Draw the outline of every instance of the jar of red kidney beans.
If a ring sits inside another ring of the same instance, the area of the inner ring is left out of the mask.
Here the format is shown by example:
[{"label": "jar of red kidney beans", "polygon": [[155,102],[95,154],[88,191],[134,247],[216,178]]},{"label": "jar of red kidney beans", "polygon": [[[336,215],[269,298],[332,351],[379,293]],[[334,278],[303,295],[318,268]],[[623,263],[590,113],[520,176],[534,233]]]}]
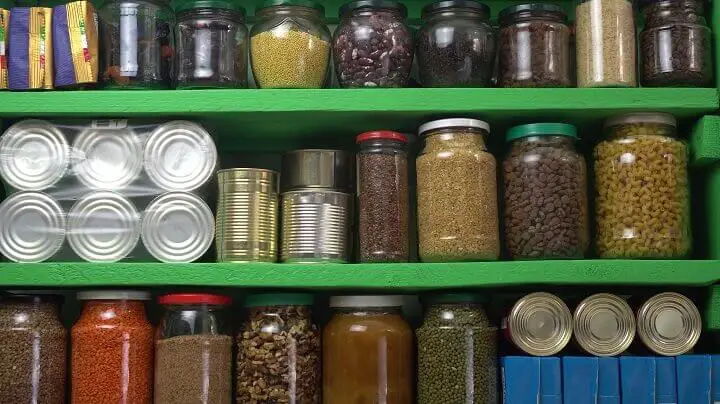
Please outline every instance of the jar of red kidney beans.
[{"label": "jar of red kidney beans", "polygon": [[343,87],[405,87],[409,81],[413,58],[413,47],[412,36],[405,24],[407,9],[403,4],[390,0],[355,0],[341,7],[339,12],[341,21],[336,30],[333,41],[333,50],[334,64],[339,84]]}]

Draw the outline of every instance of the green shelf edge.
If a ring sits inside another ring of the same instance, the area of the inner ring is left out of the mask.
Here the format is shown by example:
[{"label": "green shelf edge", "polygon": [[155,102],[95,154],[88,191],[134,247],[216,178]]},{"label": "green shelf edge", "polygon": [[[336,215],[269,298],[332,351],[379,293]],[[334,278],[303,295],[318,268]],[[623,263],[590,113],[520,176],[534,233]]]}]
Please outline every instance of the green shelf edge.
[{"label": "green shelf edge", "polygon": [[704,316],[706,329],[720,331],[720,284],[710,287],[710,295],[706,307],[706,311]]},{"label": "green shelf edge", "polygon": [[693,127],[692,134],[690,139],[692,155],[692,162],[694,166],[709,166],[720,159],[720,116],[708,115],[698,120]]}]

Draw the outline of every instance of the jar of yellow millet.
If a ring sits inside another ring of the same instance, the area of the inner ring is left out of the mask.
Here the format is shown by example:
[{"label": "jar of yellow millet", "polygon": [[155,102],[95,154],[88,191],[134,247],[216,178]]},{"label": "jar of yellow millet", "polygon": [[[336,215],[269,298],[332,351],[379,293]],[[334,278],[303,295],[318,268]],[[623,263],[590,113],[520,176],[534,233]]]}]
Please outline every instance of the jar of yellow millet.
[{"label": "jar of yellow millet", "polygon": [[688,147],[685,141],[678,138],[676,120],[672,115],[661,113],[636,113],[611,118],[605,122],[605,138],[594,148],[594,161],[596,196],[596,248],[599,258],[681,258],[689,255],[691,244],[689,187],[688,170]]}]

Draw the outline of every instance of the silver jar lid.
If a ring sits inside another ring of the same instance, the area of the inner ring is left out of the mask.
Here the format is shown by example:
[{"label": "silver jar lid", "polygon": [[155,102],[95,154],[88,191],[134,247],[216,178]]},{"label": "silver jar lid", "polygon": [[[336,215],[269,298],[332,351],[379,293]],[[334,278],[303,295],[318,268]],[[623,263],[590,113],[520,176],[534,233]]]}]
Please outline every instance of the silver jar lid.
[{"label": "silver jar lid", "polygon": [[443,119],[431,121],[421,125],[418,130],[420,137],[427,133],[440,129],[453,128],[469,128],[480,129],[486,132],[490,132],[490,127],[489,123],[478,119],[464,118],[450,118],[446,119]]},{"label": "silver jar lid", "polygon": [[604,128],[607,128],[620,125],[635,124],[641,124],[645,123],[650,124],[662,124],[677,127],[677,119],[672,115],[667,113],[655,112],[643,112],[641,113],[631,113],[612,117],[606,120],[604,124]]},{"label": "silver jar lid", "polygon": [[15,262],[42,262],[54,256],[61,248],[65,239],[66,231],[66,218],[65,213],[59,203],[47,194],[39,192],[28,191],[15,193],[3,201],[0,205],[0,230],[0,254]]},{"label": "silver jar lid", "polygon": [[406,296],[400,295],[355,295],[353,296],[332,296],[329,303],[330,307],[337,308],[370,308],[393,307],[402,307],[404,304]]},{"label": "silver jar lid", "polygon": [[677,293],[668,292],[655,295],[646,301],[639,309],[637,313],[637,329],[638,335],[645,345],[652,351],[660,355],[671,356],[681,355],[690,351],[696,344],[700,338],[702,327],[702,320],[699,311],[694,303],[686,297]]},{"label": "silver jar lid", "polygon": [[573,324],[572,314],[566,304],[558,297],[549,293],[541,292],[536,292],[523,297],[516,302],[507,318],[506,325],[513,343],[519,348],[529,354],[537,356],[547,356],[556,354],[566,347],[572,336]]},{"label": "silver jar lid", "polygon": [[634,338],[636,330],[635,317],[633,311],[626,301],[619,297],[608,293],[599,293],[590,296],[583,300],[576,308],[574,315],[574,326],[573,333],[578,344],[587,352],[596,356],[614,356],[622,353],[629,348]]},{"label": "silver jar lid", "polygon": [[150,300],[151,296],[149,292],[142,291],[128,290],[91,290],[89,291],[82,291],[77,293],[77,299],[82,301],[91,300]]},{"label": "silver jar lid", "polygon": [[303,149],[285,153],[282,157],[281,191],[312,188],[326,189],[344,192],[351,192],[354,188],[354,179],[355,170],[353,154],[339,150],[317,149]]},{"label": "silver jar lid", "polygon": [[84,185],[91,189],[104,190],[117,190],[125,188],[139,176],[142,170],[143,162],[142,158],[143,148],[142,141],[130,128],[116,129],[107,129],[87,128],[78,135],[73,143],[73,172]]}]

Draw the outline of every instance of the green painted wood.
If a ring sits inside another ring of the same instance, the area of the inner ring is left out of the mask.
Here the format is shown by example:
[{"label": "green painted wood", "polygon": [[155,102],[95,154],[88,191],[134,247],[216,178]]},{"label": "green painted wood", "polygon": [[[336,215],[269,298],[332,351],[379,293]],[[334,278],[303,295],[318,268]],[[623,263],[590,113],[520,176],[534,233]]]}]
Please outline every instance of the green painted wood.
[{"label": "green painted wood", "polygon": [[696,166],[707,166],[720,160],[720,117],[709,115],[700,119],[693,127],[691,138],[692,164]]},{"label": "green painted wood", "polygon": [[720,259],[720,167],[714,167],[707,175],[705,194],[705,210],[706,217],[704,223],[706,226],[707,231],[708,253],[710,258],[715,259]]},{"label": "green painted wood", "polygon": [[710,294],[704,315],[706,329],[716,331],[720,331],[720,285],[715,285],[710,288]]}]

